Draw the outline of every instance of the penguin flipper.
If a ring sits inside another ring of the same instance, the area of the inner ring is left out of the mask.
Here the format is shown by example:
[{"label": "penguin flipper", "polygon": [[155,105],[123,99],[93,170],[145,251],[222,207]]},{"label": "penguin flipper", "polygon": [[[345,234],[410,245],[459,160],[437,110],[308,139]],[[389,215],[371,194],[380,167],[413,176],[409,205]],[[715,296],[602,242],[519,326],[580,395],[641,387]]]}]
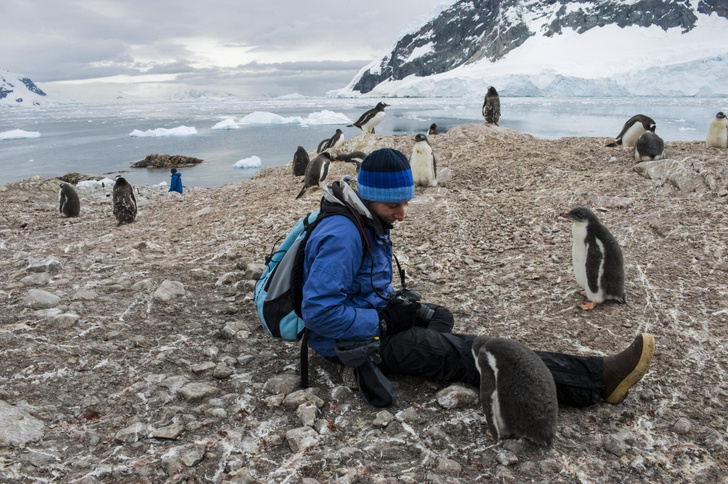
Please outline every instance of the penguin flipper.
[{"label": "penguin flipper", "polygon": [[599,285],[600,267],[602,266],[604,255],[596,240],[594,240],[587,244],[586,268],[587,288],[591,293],[595,293],[599,292]]}]

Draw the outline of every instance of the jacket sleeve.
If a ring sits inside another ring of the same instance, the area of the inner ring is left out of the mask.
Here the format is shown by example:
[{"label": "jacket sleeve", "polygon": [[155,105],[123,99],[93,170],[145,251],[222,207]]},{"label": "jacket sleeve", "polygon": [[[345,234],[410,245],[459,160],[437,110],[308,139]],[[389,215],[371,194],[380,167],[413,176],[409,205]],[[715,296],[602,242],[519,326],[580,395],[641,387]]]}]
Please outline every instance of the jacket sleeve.
[{"label": "jacket sleeve", "polygon": [[358,230],[352,222],[345,217],[333,216],[322,221],[312,234],[306,246],[305,252],[308,271],[304,271],[305,280],[303,290],[302,313],[306,326],[312,331],[326,338],[337,339],[367,340],[379,335],[379,317],[376,309],[356,307],[350,303],[348,292],[353,286],[354,280],[362,264],[364,247]]}]

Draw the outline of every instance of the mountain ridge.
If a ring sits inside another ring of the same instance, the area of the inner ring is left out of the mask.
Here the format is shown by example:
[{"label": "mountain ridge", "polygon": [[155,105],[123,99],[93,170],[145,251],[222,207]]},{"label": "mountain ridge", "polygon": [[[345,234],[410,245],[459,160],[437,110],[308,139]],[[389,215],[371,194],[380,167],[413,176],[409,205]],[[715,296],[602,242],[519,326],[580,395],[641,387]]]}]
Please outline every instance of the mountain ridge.
[{"label": "mountain ridge", "polygon": [[[447,95],[434,87],[415,92],[401,92],[402,82],[411,78],[435,80],[436,75],[453,81],[458,78],[532,75],[552,70],[555,74],[578,79],[602,79],[601,84],[611,81],[623,87],[614,91],[620,95],[638,95],[635,88],[625,87],[628,79],[634,79],[636,72],[659,66],[671,66],[709,59],[728,53],[728,48],[720,45],[720,30],[728,28],[728,8],[717,0],[640,0],[629,2],[605,0],[586,3],[573,0],[459,0],[401,36],[390,51],[361,70],[348,86],[332,93],[336,95],[372,94],[377,95]],[[728,95],[728,88],[716,89],[711,85],[728,73],[728,66],[722,58],[713,66],[718,73],[690,92],[681,91],[682,96],[708,92],[712,95]],[[529,95],[527,90],[510,89],[513,95]],[[550,89],[539,86],[540,95],[553,95]],[[616,44],[621,60],[609,48],[613,40]],[[562,38],[568,38],[582,46],[569,45]],[[675,58],[671,50],[686,50]],[[676,91],[673,85],[658,95]],[[553,61],[553,68],[544,63],[544,58]],[[540,68],[528,67],[533,63],[545,64]],[[471,86],[473,91],[480,92],[483,86]],[[598,63],[602,55],[607,59],[601,67]],[[522,51],[534,51],[534,56],[523,55]],[[556,47],[538,49],[537,44]],[[587,95],[604,95],[590,92],[587,85]],[[499,79],[507,84],[510,79]],[[572,66],[561,65],[571,61]]]}]

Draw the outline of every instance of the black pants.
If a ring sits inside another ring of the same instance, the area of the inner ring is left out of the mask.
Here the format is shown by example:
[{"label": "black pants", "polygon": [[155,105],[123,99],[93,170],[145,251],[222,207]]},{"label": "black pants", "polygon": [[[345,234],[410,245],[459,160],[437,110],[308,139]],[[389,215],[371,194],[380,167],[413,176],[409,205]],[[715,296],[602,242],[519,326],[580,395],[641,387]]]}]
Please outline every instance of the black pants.
[{"label": "black pants", "polygon": [[[428,328],[414,327],[409,330],[381,339],[381,355],[382,361],[378,366],[384,373],[388,372],[421,376],[430,379],[451,382],[465,382],[479,388],[480,379],[471,350],[475,335],[453,334],[454,319],[447,309],[430,305],[437,310]],[[600,401],[601,397],[603,357],[585,357],[540,351],[535,351],[552,373],[556,386],[559,403],[576,407],[592,405]]]}]

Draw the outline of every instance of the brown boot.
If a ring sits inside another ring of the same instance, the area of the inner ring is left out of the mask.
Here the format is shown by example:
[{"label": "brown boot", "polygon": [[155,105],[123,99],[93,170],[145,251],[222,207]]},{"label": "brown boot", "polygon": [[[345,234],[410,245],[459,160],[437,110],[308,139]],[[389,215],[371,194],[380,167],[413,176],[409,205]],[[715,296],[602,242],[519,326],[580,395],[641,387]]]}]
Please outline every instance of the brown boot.
[{"label": "brown boot", "polygon": [[654,338],[652,334],[644,333],[636,337],[628,348],[621,352],[604,358],[602,381],[602,398],[607,402],[613,404],[620,403],[626,396],[630,388],[644,376],[649,368],[654,354]]}]

